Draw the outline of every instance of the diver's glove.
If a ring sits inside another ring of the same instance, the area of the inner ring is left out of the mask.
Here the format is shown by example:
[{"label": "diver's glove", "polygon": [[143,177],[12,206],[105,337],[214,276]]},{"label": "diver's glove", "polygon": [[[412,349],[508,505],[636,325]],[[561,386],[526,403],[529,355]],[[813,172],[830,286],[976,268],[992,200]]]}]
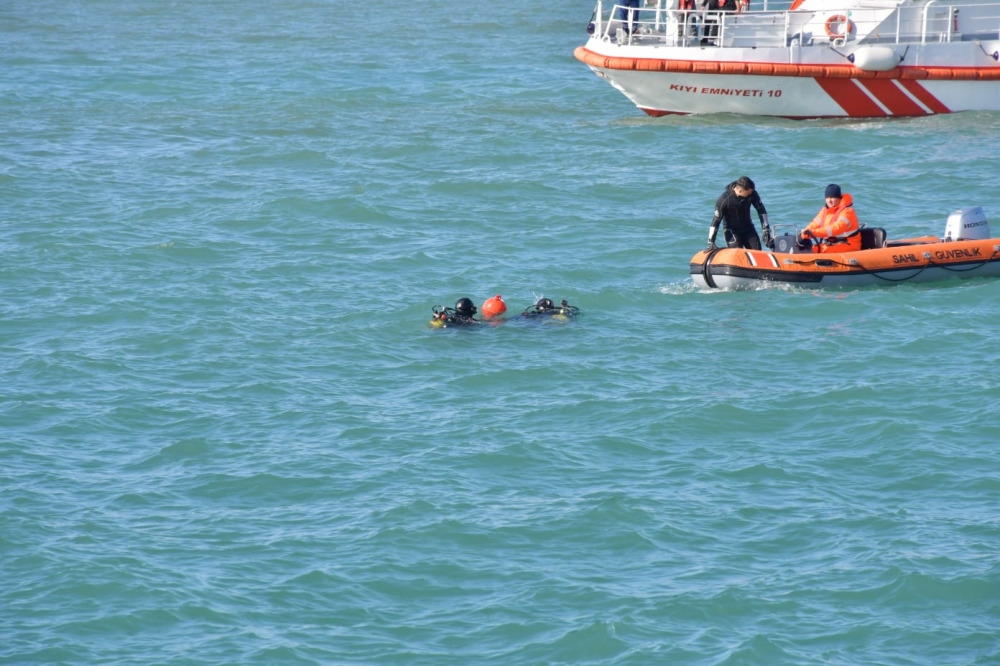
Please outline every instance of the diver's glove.
[{"label": "diver's glove", "polygon": [[762,233],[762,239],[763,245],[773,249],[774,238],[769,225],[768,214],[761,214],[760,218]]},{"label": "diver's glove", "polygon": [[706,252],[710,252],[714,251],[718,249],[714,241],[709,241],[705,250]]}]

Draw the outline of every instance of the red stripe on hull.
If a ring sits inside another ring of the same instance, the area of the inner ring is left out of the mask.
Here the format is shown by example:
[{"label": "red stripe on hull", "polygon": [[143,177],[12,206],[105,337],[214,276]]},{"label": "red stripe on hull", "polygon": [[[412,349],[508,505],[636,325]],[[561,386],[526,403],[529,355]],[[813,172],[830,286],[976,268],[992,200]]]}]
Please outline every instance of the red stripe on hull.
[{"label": "red stripe on hull", "polygon": [[886,107],[893,116],[920,116],[927,115],[927,112],[903,92],[892,80],[882,79],[872,79],[862,80],[858,79],[858,83],[864,87]]},{"label": "red stripe on hull", "polygon": [[949,108],[928,91],[917,80],[901,79],[900,84],[917,99],[934,113],[951,113],[951,109]]},{"label": "red stripe on hull", "polygon": [[639,107],[641,111],[652,117],[661,117],[669,115],[688,115],[688,112],[670,111],[658,110],[654,109]]},{"label": "red stripe on hull", "polygon": [[868,97],[856,84],[853,80],[847,79],[815,78],[815,82],[851,117],[883,117],[887,115],[884,110]]}]

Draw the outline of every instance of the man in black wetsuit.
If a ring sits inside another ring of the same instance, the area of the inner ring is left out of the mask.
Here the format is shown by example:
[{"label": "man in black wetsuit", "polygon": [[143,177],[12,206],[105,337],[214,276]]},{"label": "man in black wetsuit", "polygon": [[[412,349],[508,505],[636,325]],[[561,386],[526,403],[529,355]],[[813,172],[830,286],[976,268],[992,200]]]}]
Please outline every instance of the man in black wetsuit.
[{"label": "man in black wetsuit", "polygon": [[761,250],[761,241],[752,222],[750,211],[751,204],[759,215],[765,245],[770,247],[773,242],[766,209],[755,189],[754,183],[748,176],[742,176],[727,186],[725,190],[716,201],[714,215],[709,229],[708,246],[709,251],[716,249],[715,241],[720,221],[724,224],[724,237],[728,247]]}]

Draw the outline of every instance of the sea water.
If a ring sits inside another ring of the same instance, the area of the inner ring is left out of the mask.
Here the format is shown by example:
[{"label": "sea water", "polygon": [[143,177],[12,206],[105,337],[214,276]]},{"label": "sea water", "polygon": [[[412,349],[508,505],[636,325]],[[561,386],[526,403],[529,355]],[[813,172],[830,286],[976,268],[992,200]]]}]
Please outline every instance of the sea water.
[{"label": "sea water", "polygon": [[[702,292],[690,282],[688,261],[705,243],[715,199],[738,175],[753,177],[774,224],[803,225],[818,211],[828,182],[853,194],[860,220],[896,236],[941,235],[951,210],[977,204],[1000,229],[997,177],[1000,113],[975,113],[892,121],[793,121],[727,116],[648,118],[571,56],[583,41],[591,6],[582,2],[434,5],[298,0],[260,3],[10,0],[0,6],[0,226],[0,662],[14,664],[1000,664],[1000,281],[984,279],[854,290],[779,288],[739,293]],[[576,304],[583,314],[564,324],[504,323],[475,330],[431,329],[431,308],[467,295],[478,303],[499,292],[514,315],[543,296]]]}]

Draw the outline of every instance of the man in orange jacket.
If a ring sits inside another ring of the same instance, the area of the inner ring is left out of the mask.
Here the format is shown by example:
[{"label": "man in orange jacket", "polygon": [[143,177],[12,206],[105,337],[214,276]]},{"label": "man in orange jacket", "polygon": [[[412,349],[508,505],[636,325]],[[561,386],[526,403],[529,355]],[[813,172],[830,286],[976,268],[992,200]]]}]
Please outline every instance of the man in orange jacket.
[{"label": "man in orange jacket", "polygon": [[813,252],[849,252],[861,250],[861,239],[858,220],[854,210],[852,196],[848,193],[842,193],[839,185],[829,184],[825,191],[825,205],[801,234],[802,239],[808,238],[819,242],[813,246]]}]

